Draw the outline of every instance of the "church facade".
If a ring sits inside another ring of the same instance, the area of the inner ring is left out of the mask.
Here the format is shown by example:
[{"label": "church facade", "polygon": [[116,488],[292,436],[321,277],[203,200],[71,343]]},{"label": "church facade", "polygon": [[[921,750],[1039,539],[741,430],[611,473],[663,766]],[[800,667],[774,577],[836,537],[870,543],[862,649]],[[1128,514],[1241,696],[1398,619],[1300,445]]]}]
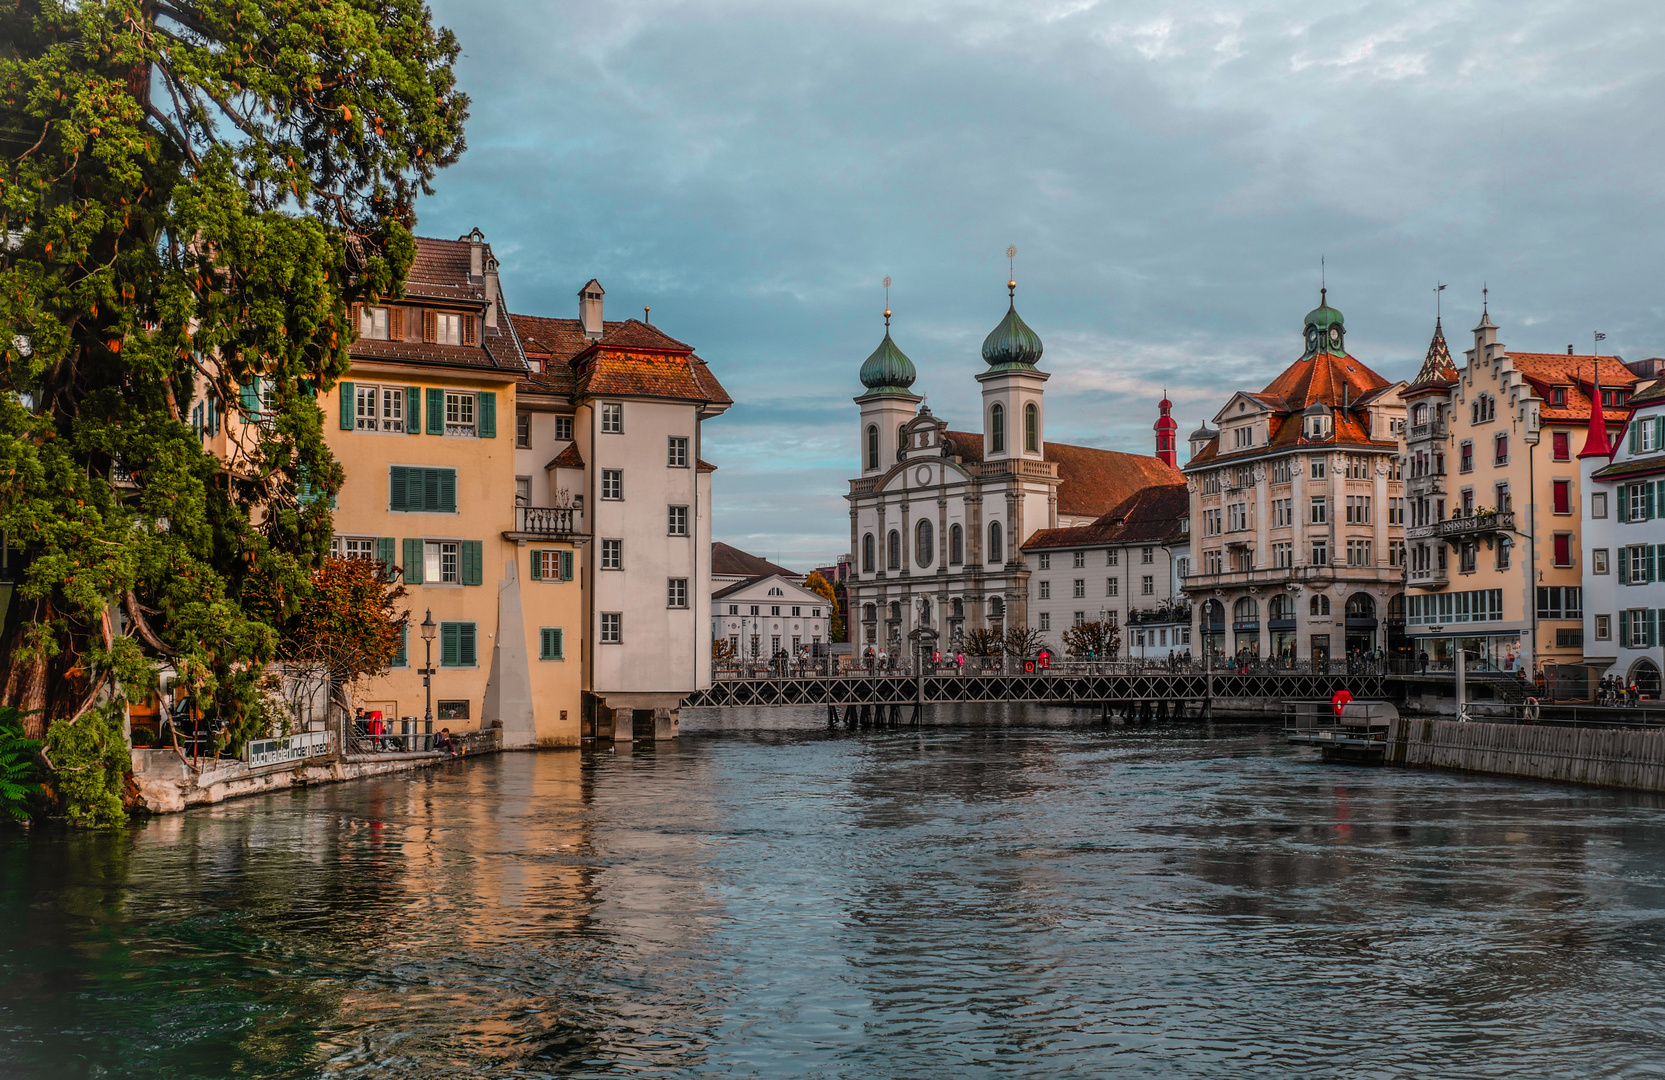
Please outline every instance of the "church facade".
[{"label": "church facade", "polygon": [[916,369],[890,336],[890,310],[885,310],[885,336],[860,370],[858,447],[861,469],[848,491],[854,571],[849,582],[851,639],[858,657],[870,648],[906,656],[918,641],[949,647],[977,628],[998,632],[1029,624],[1030,571],[1022,547],[1036,531],[1091,524],[1144,486],[1182,481],[1169,460],[1045,441],[1045,386],[1049,375],[1038,367],[1044,346],[1015,310],[1015,282],[1009,282],[1009,311],[982,344],[982,369],[972,375],[981,385],[981,415],[974,431],[954,431],[915,394]]}]

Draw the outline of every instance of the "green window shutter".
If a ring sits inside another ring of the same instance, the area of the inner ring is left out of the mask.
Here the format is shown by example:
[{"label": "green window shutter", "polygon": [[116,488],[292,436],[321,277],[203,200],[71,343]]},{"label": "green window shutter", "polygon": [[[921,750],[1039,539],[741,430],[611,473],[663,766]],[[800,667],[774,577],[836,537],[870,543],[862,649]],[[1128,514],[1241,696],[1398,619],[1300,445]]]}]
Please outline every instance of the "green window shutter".
[{"label": "green window shutter", "polygon": [[564,660],[564,651],[563,632],[561,628],[544,627],[540,632],[540,660]]},{"label": "green window shutter", "polygon": [[1651,483],[1643,484],[1644,503],[1644,511],[1642,520],[1652,520],[1655,516],[1655,486]]},{"label": "green window shutter", "polygon": [[1630,454],[1634,455],[1639,452],[1640,442],[1639,438],[1640,430],[1639,425],[1632,424],[1630,430],[1628,440],[1628,449]]},{"label": "green window shutter", "polygon": [[444,421],[445,393],[443,389],[429,388],[427,392],[427,433],[433,435],[444,435]]},{"label": "green window shutter", "polygon": [[390,511],[401,512],[411,510],[408,499],[408,474],[410,470],[405,467],[397,466],[390,466],[390,492],[389,505]]},{"label": "green window shutter", "polygon": [[397,667],[408,667],[408,623],[399,626],[399,642],[392,666]]},{"label": "green window shutter", "polygon": [[559,551],[558,555],[559,567],[559,581],[573,581],[573,553],[569,551]]},{"label": "green window shutter", "polygon": [[408,585],[418,585],[423,583],[424,565],[424,541],[419,538],[406,538],[403,542],[404,563],[403,572],[403,580]]},{"label": "green window shutter", "polygon": [[460,632],[462,624],[446,622],[440,625],[441,649],[441,665],[453,667],[460,665]]},{"label": "green window shutter", "polygon": [[496,426],[496,392],[479,392],[477,396],[477,419],[479,436],[483,438],[495,438],[497,433]]},{"label": "green window shutter", "polygon": [[1658,634],[1657,613],[1656,609],[1645,609],[1645,623],[1645,646],[1650,649],[1658,645]]},{"label": "green window shutter", "polygon": [[1644,545],[1642,549],[1643,557],[1642,582],[1650,583],[1656,580],[1655,552],[1652,545]]},{"label": "green window shutter", "polygon": [[417,435],[421,433],[421,389],[417,387],[406,387],[406,416],[405,421],[408,434]]},{"label": "green window shutter", "polygon": [[434,469],[420,470],[420,477],[422,486],[420,499],[413,499],[419,509],[430,512],[437,511],[440,505],[440,470]]},{"label": "green window shutter", "polygon": [[1629,548],[1621,547],[1616,550],[1618,562],[1617,569],[1617,577],[1619,585],[1629,585]]},{"label": "green window shutter", "polygon": [[355,426],[355,384],[351,382],[342,382],[338,384],[339,400],[339,426],[341,430],[353,430]]},{"label": "green window shutter", "polygon": [[476,640],[476,624],[472,622],[458,624],[460,637],[458,643],[459,665],[464,666],[473,666],[477,665]]},{"label": "green window shutter", "polygon": [[240,405],[243,411],[250,414],[258,413],[260,409],[259,381],[257,377],[248,383],[241,386],[240,391]]},{"label": "green window shutter", "polygon": [[452,469],[435,470],[440,474],[440,494],[437,508],[439,512],[453,513],[457,512],[456,479],[456,471]]},{"label": "green window shutter", "polygon": [[462,585],[481,585],[483,581],[483,561],[482,542],[477,540],[464,540],[461,544],[461,569]]},{"label": "green window shutter", "polygon": [[1629,519],[1628,515],[1629,497],[1628,499],[1629,485],[1619,484],[1616,489],[1618,502],[1617,511],[1617,517],[1620,523],[1627,523]]},{"label": "green window shutter", "polygon": [[1631,632],[1630,627],[1630,612],[1622,609],[1619,613],[1619,648],[1629,648]]},{"label": "green window shutter", "polygon": [[534,549],[530,553],[531,558],[530,565],[530,580],[537,581],[543,580],[542,573],[543,551]]},{"label": "green window shutter", "polygon": [[1655,450],[1665,450],[1665,413],[1655,417],[1653,421],[1655,425],[1655,437],[1654,442]]},{"label": "green window shutter", "polygon": [[393,580],[393,570],[396,563],[396,542],[394,538],[388,537],[377,537],[377,558],[384,566],[383,580]]},{"label": "green window shutter", "polygon": [[564,659],[564,628],[547,628],[545,632],[550,636],[551,644],[550,659],[559,661]]}]

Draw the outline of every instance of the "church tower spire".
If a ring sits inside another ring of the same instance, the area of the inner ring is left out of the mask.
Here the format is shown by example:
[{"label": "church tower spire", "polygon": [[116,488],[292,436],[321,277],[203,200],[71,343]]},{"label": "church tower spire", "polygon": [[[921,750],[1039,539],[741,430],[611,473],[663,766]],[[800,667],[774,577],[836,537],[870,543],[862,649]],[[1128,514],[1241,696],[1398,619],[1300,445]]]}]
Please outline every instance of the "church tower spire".
[{"label": "church tower spire", "polygon": [[1171,468],[1177,468],[1176,440],[1177,436],[1177,423],[1170,415],[1172,403],[1168,398],[1164,388],[1164,395],[1159,404],[1159,417],[1154,425],[1156,456]]}]

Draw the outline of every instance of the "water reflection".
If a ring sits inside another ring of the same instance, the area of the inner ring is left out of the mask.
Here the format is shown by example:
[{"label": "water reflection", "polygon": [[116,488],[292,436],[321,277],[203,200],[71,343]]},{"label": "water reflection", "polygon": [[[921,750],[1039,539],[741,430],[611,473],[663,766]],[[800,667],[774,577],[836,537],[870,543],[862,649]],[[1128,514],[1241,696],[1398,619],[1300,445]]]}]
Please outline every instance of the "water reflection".
[{"label": "water reflection", "polygon": [[1665,1058],[1659,1001],[1665,982],[1665,867],[1659,799],[1494,780],[1316,766],[1254,728],[1100,729],[1064,712],[959,714],[970,726],[829,734],[820,713],[692,716],[680,746],[507,756],[408,776],[275,795],[149,822],[117,837],[45,833],[0,841],[0,1055],[6,1076],[982,1076],[1104,1074],[1228,1076],[1564,1076],[1643,1071]]}]

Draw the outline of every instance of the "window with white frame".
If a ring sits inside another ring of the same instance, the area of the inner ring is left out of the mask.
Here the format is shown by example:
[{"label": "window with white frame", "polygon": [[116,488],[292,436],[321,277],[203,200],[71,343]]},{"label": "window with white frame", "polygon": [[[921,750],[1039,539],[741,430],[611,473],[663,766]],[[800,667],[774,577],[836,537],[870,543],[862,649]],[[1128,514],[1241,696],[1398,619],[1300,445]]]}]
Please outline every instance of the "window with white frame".
[{"label": "window with white frame", "polygon": [[687,468],[689,463],[689,439],[684,436],[668,436],[667,467],[676,468]]},{"label": "window with white frame", "polygon": [[1592,573],[1604,575],[1609,573],[1609,549],[1592,549]]},{"label": "window with white frame", "polygon": [[688,536],[688,506],[682,505],[673,505],[668,507],[668,536]]},{"label": "window with white frame", "polygon": [[1293,544],[1289,542],[1273,542],[1272,546],[1272,564],[1274,568],[1287,568],[1293,566]]},{"label": "window with white frame", "polygon": [[601,644],[618,644],[622,642],[622,613],[605,613],[600,614],[600,635],[599,639]]},{"label": "window with white frame", "polygon": [[1043,580],[1038,583],[1038,598],[1043,600],[1050,599],[1051,594],[1050,587],[1050,581]]},{"label": "window with white frame", "polygon": [[623,433],[623,403],[602,403],[600,407],[600,430],[604,433]]},{"label": "window with white frame", "polygon": [[1073,554],[1073,568],[1083,568],[1085,565],[1086,555],[1084,551],[1078,551]]},{"label": "window with white frame", "polygon": [[573,437],[573,417],[569,415],[559,415],[554,418],[554,440],[559,441],[571,441]]},{"label": "window with white frame", "polygon": [[1141,578],[1141,595],[1146,596],[1153,596],[1155,591],[1153,575],[1143,575]]},{"label": "window with white frame", "polygon": [[463,315],[456,313],[438,312],[435,316],[435,340],[437,344],[454,345],[462,345],[462,325]]},{"label": "window with white frame", "polygon": [[1275,460],[1271,467],[1271,483],[1290,483],[1292,479],[1291,460],[1286,457]]},{"label": "window with white frame", "polygon": [[1148,565],[1153,563],[1154,559],[1154,548],[1147,546],[1142,548],[1141,553],[1141,563]]},{"label": "window with white frame", "polygon": [[1314,456],[1310,458],[1310,477],[1313,479],[1322,479],[1326,477],[1327,459],[1322,456]]},{"label": "window with white frame", "polygon": [[1371,540],[1348,540],[1346,549],[1347,555],[1347,566],[1366,567],[1373,565],[1371,557]]},{"label": "window with white frame", "polygon": [[530,422],[530,413],[516,412],[516,448],[527,448],[531,447]]},{"label": "window with white frame", "polygon": [[1605,519],[1608,515],[1608,501],[1606,492],[1592,492],[1591,497],[1591,517],[1595,519]]},{"label": "window with white frame", "polygon": [[667,584],[667,607],[679,609],[688,607],[688,578],[669,578]]},{"label": "window with white frame", "polygon": [[404,433],[404,411],[407,389],[403,386],[385,386],[354,384],[355,410],[355,430]]},{"label": "window with white frame", "polygon": [[622,500],[622,470],[614,469],[603,469],[601,473],[601,492],[600,497],[604,500]]},{"label": "window with white frame", "polygon": [[1644,521],[1648,519],[1648,499],[1651,485],[1644,483],[1628,485],[1621,488],[1621,492],[1628,492],[1629,500],[1628,520],[1632,522]]},{"label": "window with white frame", "polygon": [[1310,502],[1310,524],[1327,524],[1327,496],[1312,496]]},{"label": "window with white frame", "polygon": [[602,539],[600,543],[600,570],[622,570],[622,539]]},{"label": "window with white frame", "polygon": [[1311,548],[1311,565],[1318,566],[1326,566],[1329,562],[1327,540],[1317,539],[1312,541]]},{"label": "window with white frame", "polygon": [[1594,616],[1594,632],[1596,640],[1611,640],[1611,615],[1599,614]]},{"label": "window with white frame", "polygon": [[332,540],[332,556],[340,558],[366,560],[376,560],[376,537],[354,537],[337,535]]},{"label": "window with white frame", "polygon": [[1043,552],[1038,555],[1038,568],[1043,570],[1050,569],[1050,553]]},{"label": "window with white frame", "polygon": [[460,583],[460,543],[455,541],[426,541],[424,545],[424,583]]},{"label": "window with white frame", "polygon": [[447,390],[445,394],[445,435],[452,436],[474,437],[476,433],[476,406],[477,396],[473,393]]},{"label": "window with white frame", "polygon": [[1119,550],[1115,549],[1110,549],[1107,553],[1107,566],[1119,566]]},{"label": "window with white frame", "polygon": [[530,506],[531,484],[531,478],[526,476],[517,476],[515,481],[516,487],[515,501],[517,506]]},{"label": "window with white frame", "polygon": [[1073,598],[1085,598],[1085,579],[1073,579]]},{"label": "window with white frame", "polygon": [[1050,631],[1051,627],[1050,618],[1050,613],[1044,612],[1039,613],[1039,630],[1043,632]]},{"label": "window with white frame", "polygon": [[389,340],[389,309],[385,307],[363,307],[360,313],[359,337],[363,339],[378,340]]},{"label": "window with white frame", "polygon": [[1114,577],[1110,577],[1106,579],[1106,596],[1114,597],[1119,595],[1119,579]]}]

